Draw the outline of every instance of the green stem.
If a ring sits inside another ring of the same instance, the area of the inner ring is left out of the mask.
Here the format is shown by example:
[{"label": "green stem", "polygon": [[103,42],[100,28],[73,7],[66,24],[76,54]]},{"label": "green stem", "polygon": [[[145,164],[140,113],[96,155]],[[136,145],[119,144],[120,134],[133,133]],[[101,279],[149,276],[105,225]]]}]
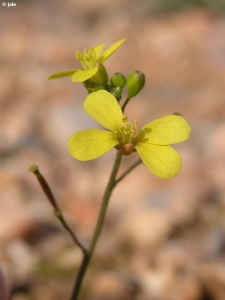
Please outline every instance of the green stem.
[{"label": "green stem", "polygon": [[69,226],[64,217],[61,210],[54,210],[54,214],[58,219],[61,223],[62,225],[67,231],[70,235],[75,244],[82,250],[83,254],[84,255],[85,255],[87,251],[86,249],[81,243],[78,239],[77,237]]},{"label": "green stem", "polygon": [[128,168],[115,182],[115,186],[116,185],[122,180],[123,180],[125,176],[126,176],[135,168],[140,164],[143,162],[139,159],[135,162],[135,163]]},{"label": "green stem", "polygon": [[127,97],[122,107],[122,111],[123,113],[125,109],[130,99],[131,98]]},{"label": "green stem", "polygon": [[76,280],[72,295],[71,300],[77,300],[83,280],[85,274],[88,267],[94,251],[97,242],[102,230],[104,223],[106,212],[111,194],[116,184],[116,177],[122,158],[122,153],[118,152],[116,157],[112,171],[107,185],[104,193],[100,210],[98,218],[93,235],[90,245],[88,249],[84,254],[83,257]]}]

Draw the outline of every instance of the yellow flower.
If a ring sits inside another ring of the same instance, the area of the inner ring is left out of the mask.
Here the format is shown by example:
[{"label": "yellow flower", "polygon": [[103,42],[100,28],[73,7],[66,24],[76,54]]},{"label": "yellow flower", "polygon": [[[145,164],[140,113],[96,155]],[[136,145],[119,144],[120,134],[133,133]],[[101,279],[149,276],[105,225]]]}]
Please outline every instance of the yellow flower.
[{"label": "yellow flower", "polygon": [[89,79],[95,75],[98,71],[100,65],[102,65],[125,41],[125,39],[121,39],[116,42],[108,48],[103,52],[102,51],[104,46],[104,42],[96,46],[91,48],[88,50],[84,49],[82,53],[80,51],[76,51],[75,55],[77,59],[81,62],[82,68],[83,69],[75,69],[69,70],[62,72],[58,72],[53,74],[48,77],[48,80],[65,77],[68,76],[72,76],[71,79],[74,82],[83,82]]},{"label": "yellow flower", "polygon": [[123,114],[120,106],[114,96],[105,90],[101,90],[88,95],[83,105],[86,112],[95,120],[108,130],[94,129],[82,130],[72,135],[68,142],[70,154],[75,158],[82,161],[92,160],[106,153],[114,147],[124,155],[128,155],[136,151],[139,155],[142,161],[149,170],[156,175],[162,178],[169,178],[175,176],[179,172],[181,165],[181,158],[178,152],[168,145],[185,141],[189,137],[190,131],[190,126],[183,117],[175,115],[169,115],[153,121],[142,127],[136,136],[136,128],[137,122],[131,123],[127,119]]}]

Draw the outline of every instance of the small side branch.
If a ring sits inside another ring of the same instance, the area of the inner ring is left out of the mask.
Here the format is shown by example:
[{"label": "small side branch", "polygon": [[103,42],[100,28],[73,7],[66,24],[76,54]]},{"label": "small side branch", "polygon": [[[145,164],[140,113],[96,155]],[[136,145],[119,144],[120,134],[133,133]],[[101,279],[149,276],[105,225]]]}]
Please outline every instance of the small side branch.
[{"label": "small side branch", "polygon": [[126,176],[135,168],[143,162],[139,159],[140,160],[138,160],[125,171],[120,177],[116,179],[115,184],[116,185],[122,180],[123,180],[125,176]]},{"label": "small side branch", "polygon": [[69,234],[74,242],[82,251],[84,255],[85,255],[87,251],[85,248],[78,239],[66,221],[63,215],[61,210],[58,205],[54,195],[48,183],[42,174],[39,170],[38,166],[34,165],[32,165],[29,169],[36,177],[41,187],[50,203],[54,210],[54,214]]},{"label": "small side branch", "polygon": [[123,105],[122,106],[122,111],[123,113],[127,105],[130,100],[130,99],[131,98],[127,97]]}]

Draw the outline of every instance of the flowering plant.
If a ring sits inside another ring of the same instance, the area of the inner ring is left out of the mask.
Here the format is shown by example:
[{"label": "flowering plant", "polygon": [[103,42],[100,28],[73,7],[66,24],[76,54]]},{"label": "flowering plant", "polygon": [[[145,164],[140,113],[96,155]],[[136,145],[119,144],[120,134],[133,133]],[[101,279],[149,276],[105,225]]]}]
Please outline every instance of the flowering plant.
[{"label": "flowering plant", "polygon": [[[70,76],[73,82],[84,82],[91,78],[95,81],[99,81],[99,77],[101,77],[104,72],[106,73],[103,63],[125,42],[125,39],[121,39],[116,42],[108,48],[103,52],[104,42],[98,45],[89,49],[89,50],[84,49],[82,53],[80,51],[76,51],[75,54],[76,58],[81,62],[82,68],[80,69],[73,69],[61,72],[54,73],[48,77],[48,80],[65,77]],[[104,74],[106,76],[108,75]]]},{"label": "flowering plant", "polygon": [[[30,170],[35,174],[39,182],[54,210],[55,215],[70,235],[74,242],[82,251],[83,257],[76,279],[71,298],[71,300],[77,300],[79,295],[84,276],[91,260],[95,247],[103,227],[106,213],[111,194],[116,185],[136,167],[142,163],[147,167],[150,172],[161,178],[170,178],[177,175],[181,167],[181,155],[170,145],[182,142],[188,139],[191,129],[187,121],[182,116],[176,115],[168,115],[155,120],[148,123],[137,130],[137,121],[130,122],[124,114],[126,107],[132,98],[136,96],[142,89],[145,83],[145,78],[144,74],[136,70],[132,72],[126,77],[120,73],[115,73],[108,81],[108,74],[103,64],[120,46],[124,43],[125,39],[121,39],[103,52],[103,43],[88,50],[84,50],[83,53],[77,51],[76,56],[82,65],[82,69],[75,69],[57,73],[50,75],[48,79],[61,78],[59,77],[71,76],[71,80],[75,82],[82,82],[89,93],[84,102],[83,106],[85,111],[105,129],[87,129],[76,132],[68,139],[68,146],[70,154],[77,160],[84,161],[95,159],[105,154],[113,148],[117,151],[116,156],[109,179],[102,198],[102,202],[94,231],[89,246],[85,247],[79,240],[74,232],[67,223],[57,202],[47,182],[39,170],[37,166],[31,166]],[[132,154],[136,151],[140,158],[127,169],[122,175],[118,176],[118,171],[124,155],[127,156]],[[127,96],[123,104],[120,103],[124,90],[126,86]]]},{"label": "flowering plant", "polygon": [[89,94],[83,105],[86,112],[108,130],[95,129],[83,130],[72,135],[69,140],[69,150],[72,156],[77,159],[83,161],[94,159],[106,153],[114,147],[123,155],[129,155],[134,152],[137,151],[142,161],[151,172],[162,178],[169,178],[175,176],[179,172],[181,165],[181,158],[178,152],[168,145],[184,141],[189,137],[190,127],[183,117],[175,115],[171,115],[158,119],[147,124],[140,129],[139,133],[135,137],[137,121],[131,124],[123,114],[122,110],[115,97],[107,91],[102,90]]}]

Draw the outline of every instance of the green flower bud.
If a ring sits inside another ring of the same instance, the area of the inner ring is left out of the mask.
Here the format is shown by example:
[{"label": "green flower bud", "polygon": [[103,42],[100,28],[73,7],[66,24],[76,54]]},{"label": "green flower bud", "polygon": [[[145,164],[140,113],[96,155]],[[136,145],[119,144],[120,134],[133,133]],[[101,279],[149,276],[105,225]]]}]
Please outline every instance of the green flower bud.
[{"label": "green flower bud", "polygon": [[110,82],[114,87],[118,87],[123,88],[125,85],[126,84],[126,80],[125,76],[120,73],[115,73],[110,80]]},{"label": "green flower bud", "polygon": [[114,88],[113,88],[111,92],[115,97],[118,101],[122,98],[122,94],[123,90],[121,87],[116,87]]},{"label": "green flower bud", "polygon": [[93,83],[100,84],[104,85],[108,83],[108,75],[106,70],[103,64],[99,64],[97,73],[92,77],[88,80],[87,79],[87,83]]},{"label": "green flower bud", "polygon": [[127,82],[126,85],[128,98],[131,98],[137,95],[141,90],[144,87],[145,83],[145,75],[139,71],[136,70],[129,74],[127,78]]}]

